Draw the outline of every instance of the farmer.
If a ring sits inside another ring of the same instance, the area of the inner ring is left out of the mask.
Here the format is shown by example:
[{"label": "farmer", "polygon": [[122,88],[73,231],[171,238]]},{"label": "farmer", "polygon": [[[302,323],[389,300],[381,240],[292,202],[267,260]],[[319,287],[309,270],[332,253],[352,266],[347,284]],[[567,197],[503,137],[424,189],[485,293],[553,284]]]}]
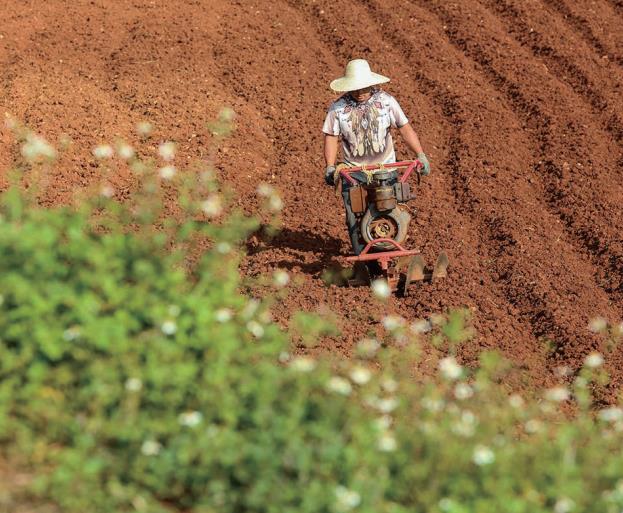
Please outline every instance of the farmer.
[{"label": "farmer", "polygon": [[[417,154],[418,160],[423,164],[422,175],[429,175],[430,165],[416,133],[395,98],[379,88],[379,84],[389,82],[389,78],[372,72],[367,61],[362,59],[356,59],[347,63],[344,76],[331,82],[330,86],[334,91],[346,93],[331,104],[323,126],[324,140],[324,154],[326,163],[325,180],[327,185],[334,186],[337,175],[336,168],[338,149],[338,142],[341,136],[342,156],[344,164],[350,166],[375,165],[396,162],[394,147],[390,127],[397,128],[408,147]],[[361,243],[357,221],[351,207],[349,193],[351,183],[342,179],[342,194],[346,212],[346,222],[354,253],[360,254],[364,247]],[[357,181],[365,183],[367,179],[363,171],[350,175]]]}]

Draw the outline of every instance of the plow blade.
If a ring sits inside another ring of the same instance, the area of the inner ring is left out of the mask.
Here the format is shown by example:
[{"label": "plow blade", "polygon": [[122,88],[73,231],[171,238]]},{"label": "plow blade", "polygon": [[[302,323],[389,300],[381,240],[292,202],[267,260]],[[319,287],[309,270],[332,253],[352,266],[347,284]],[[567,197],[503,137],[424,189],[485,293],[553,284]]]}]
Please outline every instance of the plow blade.
[{"label": "plow blade", "polygon": [[407,287],[409,282],[423,280],[425,277],[424,273],[425,269],[425,263],[423,257],[420,255],[415,255],[410,261],[406,275],[406,279],[408,283],[406,285]]},{"label": "plow blade", "polygon": [[420,281],[426,281],[431,282],[437,279],[442,279],[447,277],[447,269],[449,264],[449,260],[445,252],[440,253],[432,270],[427,270],[424,260],[421,255],[418,254],[411,258],[405,277],[403,291],[403,295],[408,295],[410,286],[415,282]]},{"label": "plow blade", "polygon": [[[395,241],[391,239],[376,239],[368,244],[360,254],[356,256],[348,257],[347,260],[354,263],[354,275],[349,281],[350,286],[368,285],[373,277],[385,278],[392,291],[398,291],[406,295],[413,282],[424,281],[430,282],[436,279],[446,278],[449,261],[447,255],[443,252],[439,255],[433,268],[428,269],[421,254],[416,250],[407,250]],[[372,251],[378,244],[392,245],[395,249],[391,251]],[[375,264],[379,272],[374,270],[371,276],[368,265]]]},{"label": "plow blade", "polygon": [[447,277],[447,269],[449,262],[448,258],[446,253],[442,252],[438,257],[432,272],[432,279],[445,278]]}]

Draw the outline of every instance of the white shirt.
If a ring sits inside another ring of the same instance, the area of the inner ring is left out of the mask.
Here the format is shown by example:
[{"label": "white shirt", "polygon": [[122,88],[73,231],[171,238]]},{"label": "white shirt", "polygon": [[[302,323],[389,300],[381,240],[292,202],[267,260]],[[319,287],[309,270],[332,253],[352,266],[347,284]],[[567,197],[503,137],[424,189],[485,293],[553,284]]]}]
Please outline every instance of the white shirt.
[{"label": "white shirt", "polygon": [[381,164],[395,162],[395,154],[393,142],[390,131],[390,127],[399,128],[410,122],[394,97],[383,91],[377,89],[367,101],[358,103],[347,93],[341,97],[330,106],[323,126],[323,132],[328,135],[341,136],[344,162],[354,166]]}]

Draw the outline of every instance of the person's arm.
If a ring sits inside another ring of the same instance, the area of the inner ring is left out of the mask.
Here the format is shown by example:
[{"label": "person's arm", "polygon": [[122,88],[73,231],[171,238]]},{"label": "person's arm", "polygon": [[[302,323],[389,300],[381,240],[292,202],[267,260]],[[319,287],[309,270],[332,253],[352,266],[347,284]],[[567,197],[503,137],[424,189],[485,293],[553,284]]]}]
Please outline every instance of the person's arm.
[{"label": "person's arm", "polygon": [[418,159],[423,166],[422,175],[428,175],[430,172],[430,164],[427,157],[424,152],[418,136],[414,129],[407,123],[399,128],[399,131],[403,139],[409,148],[417,154]]},{"label": "person's arm", "polygon": [[421,145],[418,135],[409,123],[409,121],[396,99],[390,96],[389,100],[391,120],[391,126],[397,128],[408,147],[417,154],[417,158],[423,166],[421,173],[423,175],[428,175],[430,172],[430,165]]},{"label": "person's arm", "polygon": [[337,157],[339,136],[329,134],[325,133],[324,140],[324,155],[326,164],[324,177],[326,185],[335,186],[335,165]]},{"label": "person's arm", "polygon": [[324,140],[324,154],[326,166],[334,166],[336,162],[337,158],[339,136],[330,135],[325,133]]},{"label": "person's arm", "polygon": [[398,129],[403,139],[409,148],[417,154],[424,153],[418,136],[417,134],[410,124],[408,123]]}]

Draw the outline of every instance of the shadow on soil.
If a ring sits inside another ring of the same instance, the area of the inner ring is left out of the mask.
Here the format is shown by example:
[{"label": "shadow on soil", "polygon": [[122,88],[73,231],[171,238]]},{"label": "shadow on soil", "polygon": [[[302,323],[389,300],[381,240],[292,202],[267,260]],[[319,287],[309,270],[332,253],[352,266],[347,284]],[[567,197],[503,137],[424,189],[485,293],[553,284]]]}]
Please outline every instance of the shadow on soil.
[{"label": "shadow on soil", "polygon": [[245,249],[250,257],[272,249],[289,249],[310,254],[307,259],[304,255],[295,255],[273,262],[275,266],[289,270],[298,270],[316,277],[321,277],[326,270],[337,270],[341,268],[337,259],[344,251],[344,241],[323,233],[318,233],[305,229],[284,228],[274,234],[268,232],[265,227],[261,227],[248,238]]}]

